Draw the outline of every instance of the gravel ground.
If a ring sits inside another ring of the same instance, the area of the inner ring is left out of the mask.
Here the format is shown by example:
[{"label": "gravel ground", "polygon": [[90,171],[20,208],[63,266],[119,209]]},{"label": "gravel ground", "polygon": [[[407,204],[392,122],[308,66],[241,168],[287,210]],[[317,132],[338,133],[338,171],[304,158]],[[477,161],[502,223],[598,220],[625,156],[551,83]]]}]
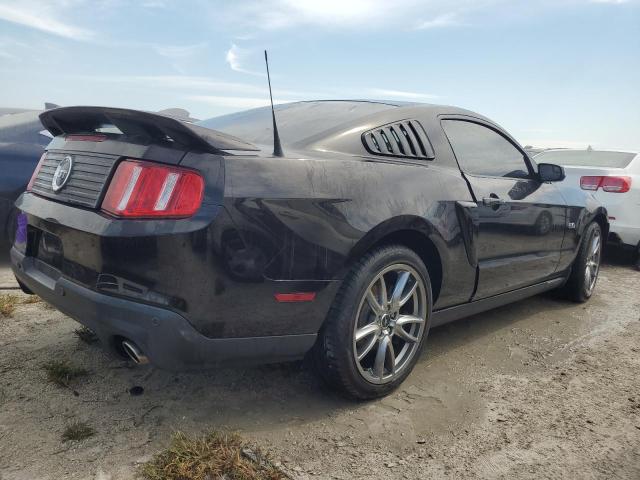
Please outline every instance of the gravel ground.
[{"label": "gravel ground", "polygon": [[[324,388],[303,363],[215,371],[199,374],[172,374],[145,367],[134,367],[104,354],[98,346],[81,343],[73,332],[79,325],[41,303],[19,304],[12,318],[0,318],[0,480],[75,479],[115,480],[132,478],[136,465],[167,445],[173,430],[196,434],[220,427],[237,431],[272,453],[273,459],[298,478],[366,478],[413,479],[436,478],[640,478],[640,272],[611,260],[602,270],[595,296],[585,305],[572,304],[549,295],[538,296],[433,330],[417,366],[401,388],[385,399],[361,404],[347,401]],[[48,383],[42,365],[50,360],[66,360],[88,369],[90,373],[65,389]],[[62,442],[64,428],[76,421],[86,422],[98,433],[81,442]],[[10,287],[15,286],[9,274],[0,268],[0,292],[29,298]],[[129,394],[134,385],[145,389],[139,396]]]}]

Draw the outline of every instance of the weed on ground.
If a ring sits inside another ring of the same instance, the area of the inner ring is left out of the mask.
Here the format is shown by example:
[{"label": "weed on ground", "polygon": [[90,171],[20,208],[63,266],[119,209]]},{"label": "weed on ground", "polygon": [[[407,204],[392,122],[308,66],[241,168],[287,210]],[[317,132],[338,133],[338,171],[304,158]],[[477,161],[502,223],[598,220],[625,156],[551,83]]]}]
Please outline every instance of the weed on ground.
[{"label": "weed on ground", "polygon": [[261,454],[247,446],[243,440],[237,435],[214,432],[199,438],[191,438],[179,432],[173,435],[171,444],[166,450],[158,454],[150,461],[141,465],[138,473],[140,477],[146,480],[203,480],[224,478],[230,480],[277,480],[289,478],[286,474],[274,466]]},{"label": "weed on ground", "polygon": [[0,316],[7,318],[10,318],[13,314],[15,310],[16,306],[18,302],[18,298],[16,295],[8,294],[0,294]]},{"label": "weed on ground", "polygon": [[72,365],[66,360],[61,361],[55,360],[57,361],[51,361],[43,365],[43,368],[46,372],[48,381],[62,387],[69,387],[70,383],[71,382],[79,377],[85,376],[89,373],[86,369]]},{"label": "weed on ground", "polygon": [[24,304],[35,304],[43,302],[41,298],[36,295],[30,295],[21,302]]},{"label": "weed on ground", "polygon": [[82,341],[85,343],[90,344],[96,343],[98,341],[98,337],[96,335],[92,330],[88,328],[83,326],[74,330],[74,334]]},{"label": "weed on ground", "polygon": [[66,427],[66,428],[62,435],[63,442],[72,441],[78,441],[83,440],[92,436],[96,433],[94,429],[85,423],[81,422],[76,422]]}]

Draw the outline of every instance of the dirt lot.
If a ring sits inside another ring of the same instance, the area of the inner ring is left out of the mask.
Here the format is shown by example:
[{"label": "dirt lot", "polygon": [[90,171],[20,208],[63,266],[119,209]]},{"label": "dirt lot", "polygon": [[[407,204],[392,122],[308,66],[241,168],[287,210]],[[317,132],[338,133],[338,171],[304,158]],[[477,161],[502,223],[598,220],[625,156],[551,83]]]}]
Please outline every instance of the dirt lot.
[{"label": "dirt lot", "polygon": [[[413,373],[399,390],[383,400],[360,404],[349,402],[326,390],[303,363],[246,369],[230,369],[200,374],[170,374],[147,367],[133,368],[78,340],[73,331],[79,325],[40,303],[18,305],[11,318],[0,318],[0,480],[71,479],[115,480],[132,478],[136,465],[167,445],[171,433],[176,430],[197,434],[211,429],[228,428],[259,444],[297,478],[581,478],[640,478],[640,272],[614,261],[603,268],[595,296],[587,305],[577,305],[543,295],[436,329]],[[63,358],[89,369],[89,375],[77,381],[70,390],[47,383],[42,363]],[[62,431],[74,421],[85,421],[98,433],[81,442],[61,442]],[[12,287],[12,279],[0,268],[0,287]],[[134,386],[143,386],[143,395],[133,396],[128,392]],[[0,290],[9,293],[28,298],[16,290]]]}]

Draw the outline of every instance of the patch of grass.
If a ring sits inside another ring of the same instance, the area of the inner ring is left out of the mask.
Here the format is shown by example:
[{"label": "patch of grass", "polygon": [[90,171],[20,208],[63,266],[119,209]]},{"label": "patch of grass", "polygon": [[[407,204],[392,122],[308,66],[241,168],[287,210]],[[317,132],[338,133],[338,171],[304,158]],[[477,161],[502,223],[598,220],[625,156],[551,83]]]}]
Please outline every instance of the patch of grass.
[{"label": "patch of grass", "polygon": [[86,376],[88,372],[86,369],[72,365],[67,361],[59,361],[51,361],[43,365],[43,368],[46,372],[48,381],[62,387],[69,387],[70,382],[75,379],[82,376]]},{"label": "patch of grass", "polygon": [[40,302],[43,308],[44,308],[47,310],[57,310],[57,308],[44,300],[40,299]]},{"label": "patch of grass", "polygon": [[13,314],[18,303],[18,298],[16,295],[8,294],[0,294],[0,316],[10,318]]},{"label": "patch of grass", "polygon": [[22,304],[39,304],[44,308],[48,310],[56,310],[56,307],[53,306],[37,295],[29,295],[27,298],[22,301]]},{"label": "patch of grass", "polygon": [[34,304],[43,302],[43,301],[39,296],[35,295],[30,295],[21,302],[24,304]]},{"label": "patch of grass", "polygon": [[78,441],[83,440],[92,436],[96,433],[94,429],[86,423],[80,422],[76,422],[66,427],[66,428],[62,435],[63,442],[70,441]]},{"label": "patch of grass", "polygon": [[289,478],[285,473],[270,464],[261,454],[249,449],[238,435],[214,432],[199,438],[190,438],[179,431],[173,435],[171,445],[164,451],[158,454],[151,460],[141,465],[138,471],[138,477],[147,480],[203,480],[224,478],[230,480],[279,480]]},{"label": "patch of grass", "polygon": [[82,341],[88,344],[92,344],[97,342],[98,338],[96,334],[90,329],[83,326],[79,328],[74,330],[74,334]]}]

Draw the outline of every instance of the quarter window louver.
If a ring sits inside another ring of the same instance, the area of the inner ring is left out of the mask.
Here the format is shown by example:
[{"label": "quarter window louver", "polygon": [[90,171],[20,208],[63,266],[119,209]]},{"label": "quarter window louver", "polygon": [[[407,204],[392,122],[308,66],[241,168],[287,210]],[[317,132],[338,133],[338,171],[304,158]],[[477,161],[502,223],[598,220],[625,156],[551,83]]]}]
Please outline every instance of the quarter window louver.
[{"label": "quarter window louver", "polygon": [[367,131],[362,134],[362,140],[367,151],[373,154],[389,156],[422,159],[434,159],[434,154],[433,149],[429,140],[421,124],[416,120],[410,119],[383,125]]}]

